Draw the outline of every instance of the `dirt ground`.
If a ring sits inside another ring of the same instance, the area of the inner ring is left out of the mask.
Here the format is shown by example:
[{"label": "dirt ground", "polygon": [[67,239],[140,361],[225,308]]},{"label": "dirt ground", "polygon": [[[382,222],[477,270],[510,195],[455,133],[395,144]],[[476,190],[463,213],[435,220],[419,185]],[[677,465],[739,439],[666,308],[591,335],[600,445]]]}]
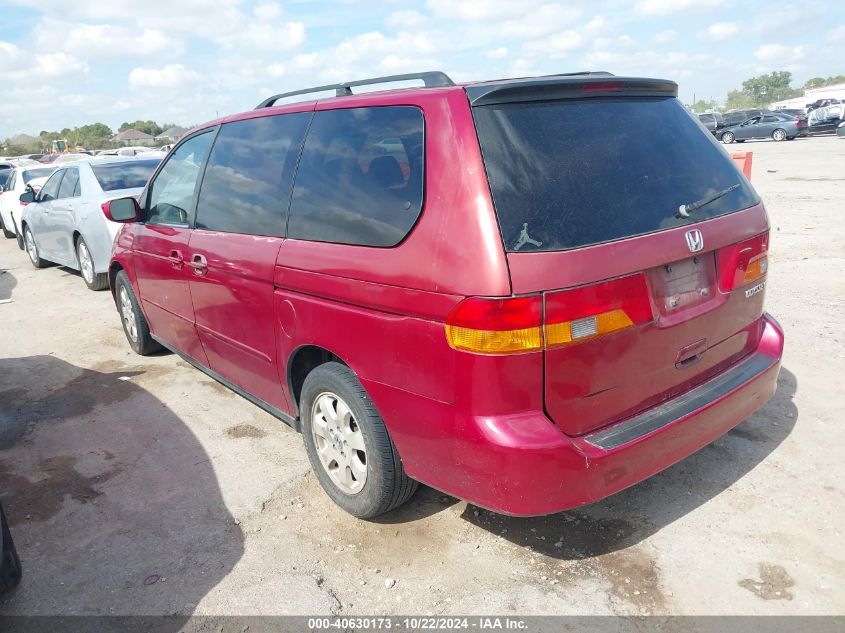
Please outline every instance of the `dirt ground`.
[{"label": "dirt ground", "polygon": [[842,614],[845,610],[844,502],[845,448],[845,142],[831,137],[781,142],[749,142],[729,149],[754,151],[753,181],[768,207],[772,224],[767,308],[784,325],[788,341],[777,393],[766,407],[726,436],[666,472],[594,506],[545,518],[519,519],[497,516],[423,486],[407,506],[375,523],[356,521],[332,505],[311,475],[299,434],[172,355],[142,358],[129,351],[109,292],[89,292],[77,274],[59,267],[35,270],[13,240],[0,240],[0,302],[0,345],[0,492],[25,569],[22,586],[0,601],[0,614],[708,614]]}]

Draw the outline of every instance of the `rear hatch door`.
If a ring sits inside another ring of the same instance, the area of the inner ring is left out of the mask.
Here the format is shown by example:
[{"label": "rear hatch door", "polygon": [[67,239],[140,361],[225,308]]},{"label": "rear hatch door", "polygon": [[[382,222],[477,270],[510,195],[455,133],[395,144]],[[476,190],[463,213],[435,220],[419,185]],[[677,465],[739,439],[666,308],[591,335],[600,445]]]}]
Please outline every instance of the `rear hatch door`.
[{"label": "rear hatch door", "polygon": [[493,198],[509,262],[513,294],[543,293],[546,346],[544,396],[547,413],[569,435],[583,434],[665,401],[700,383],[750,352],[758,341],[765,275],[768,221],[757,195],[724,150],[674,96],[674,84],[618,78],[563,79],[564,87],[551,85],[487,92],[476,100],[468,90]]}]

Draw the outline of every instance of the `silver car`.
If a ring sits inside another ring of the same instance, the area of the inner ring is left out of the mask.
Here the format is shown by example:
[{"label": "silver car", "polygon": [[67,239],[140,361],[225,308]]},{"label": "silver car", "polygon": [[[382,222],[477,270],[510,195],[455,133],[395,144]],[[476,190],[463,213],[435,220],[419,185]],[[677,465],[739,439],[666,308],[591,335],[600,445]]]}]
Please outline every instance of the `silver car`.
[{"label": "silver car", "polygon": [[21,218],[21,226],[26,250],[33,265],[39,269],[52,262],[80,271],[87,286],[94,291],[108,288],[108,265],[113,241],[121,225],[108,218],[101,204],[110,199],[139,195],[161,159],[157,158],[125,158],[96,162],[82,161],[69,164],[58,169],[44,184],[39,193],[25,192],[19,199],[26,203]]}]

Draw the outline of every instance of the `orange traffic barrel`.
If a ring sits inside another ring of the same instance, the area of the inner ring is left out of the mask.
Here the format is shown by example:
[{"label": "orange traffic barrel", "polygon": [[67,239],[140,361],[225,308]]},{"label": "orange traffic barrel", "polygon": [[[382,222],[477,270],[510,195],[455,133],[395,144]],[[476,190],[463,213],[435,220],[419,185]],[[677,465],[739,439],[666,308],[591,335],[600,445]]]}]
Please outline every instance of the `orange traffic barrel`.
[{"label": "orange traffic barrel", "polygon": [[746,178],[750,181],[751,177],[753,152],[747,151],[749,152],[731,152],[731,156],[735,163],[738,169],[742,171]]}]

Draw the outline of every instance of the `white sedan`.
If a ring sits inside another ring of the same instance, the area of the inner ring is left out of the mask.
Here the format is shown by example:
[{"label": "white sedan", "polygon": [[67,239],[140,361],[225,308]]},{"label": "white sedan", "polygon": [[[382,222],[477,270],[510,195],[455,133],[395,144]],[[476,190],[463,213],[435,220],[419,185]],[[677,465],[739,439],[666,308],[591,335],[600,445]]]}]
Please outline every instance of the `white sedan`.
[{"label": "white sedan", "polygon": [[111,199],[138,195],[161,160],[138,157],[95,162],[81,161],[62,166],[48,179],[37,195],[29,191],[22,196],[20,201],[27,203],[22,214],[21,227],[27,252],[35,268],[41,268],[52,262],[80,271],[87,286],[94,291],[108,288],[108,267],[112,245],[120,224],[109,220],[101,204]]},{"label": "white sedan", "polygon": [[[20,195],[24,193],[28,185],[37,190],[38,186],[42,184],[44,180],[54,172],[56,168],[52,166],[35,163],[35,165],[18,166],[10,169],[5,185],[0,195],[0,226],[6,239],[16,237],[20,223],[23,207],[19,199]],[[24,244],[19,239],[19,245]]]}]

